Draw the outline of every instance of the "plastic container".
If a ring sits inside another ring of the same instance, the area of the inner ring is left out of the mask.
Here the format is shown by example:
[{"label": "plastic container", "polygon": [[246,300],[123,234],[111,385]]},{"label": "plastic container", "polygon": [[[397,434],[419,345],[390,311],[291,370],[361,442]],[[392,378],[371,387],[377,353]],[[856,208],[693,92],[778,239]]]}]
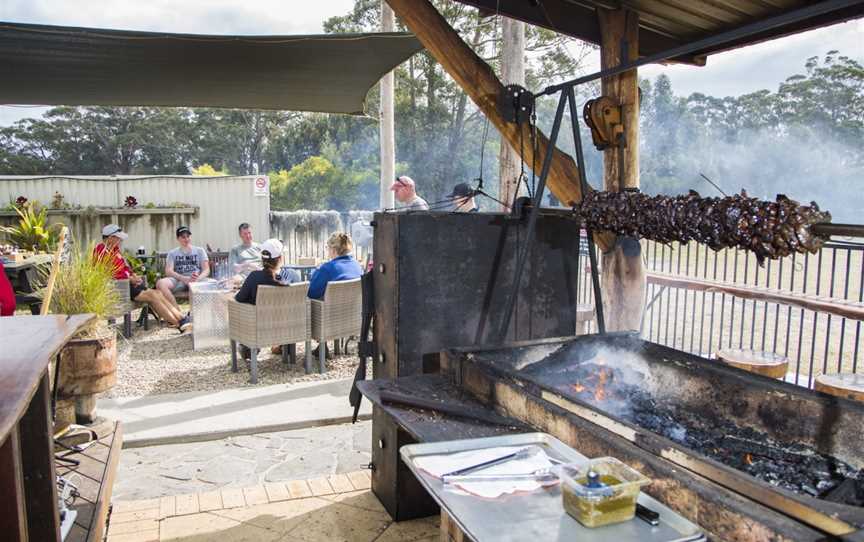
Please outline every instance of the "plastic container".
[{"label": "plastic container", "polygon": [[576,465],[561,465],[560,470],[561,488],[564,508],[567,513],[586,527],[597,527],[630,520],[634,517],[636,501],[641,487],[651,483],[650,479],[615,458],[609,457],[590,459],[587,463]]}]

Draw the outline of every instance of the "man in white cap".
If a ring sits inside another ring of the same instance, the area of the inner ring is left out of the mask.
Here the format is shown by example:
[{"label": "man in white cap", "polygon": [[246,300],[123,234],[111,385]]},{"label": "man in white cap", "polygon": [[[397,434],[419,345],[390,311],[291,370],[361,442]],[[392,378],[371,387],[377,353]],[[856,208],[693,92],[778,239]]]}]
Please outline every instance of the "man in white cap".
[{"label": "man in white cap", "polygon": [[415,182],[409,176],[401,176],[396,178],[390,188],[394,193],[395,198],[398,202],[397,207],[399,211],[412,210],[429,210],[429,205],[424,199],[417,195]]},{"label": "man in white cap", "polygon": [[121,254],[122,242],[129,237],[118,224],[109,224],[102,229],[103,242],[95,246],[93,254],[93,258],[110,260],[113,266],[115,280],[129,279],[130,299],[143,303],[149,304],[156,314],[170,325],[179,329],[181,333],[190,329],[191,323],[188,317],[184,317],[181,312],[177,309],[157,290],[148,288],[143,277],[136,275]]}]

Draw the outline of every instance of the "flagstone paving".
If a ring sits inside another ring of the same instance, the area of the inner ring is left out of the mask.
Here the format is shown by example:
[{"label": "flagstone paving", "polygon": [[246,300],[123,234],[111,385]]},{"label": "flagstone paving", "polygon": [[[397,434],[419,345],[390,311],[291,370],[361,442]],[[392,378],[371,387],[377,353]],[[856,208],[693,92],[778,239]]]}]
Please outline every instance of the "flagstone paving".
[{"label": "flagstone paving", "polygon": [[213,540],[220,542],[258,541],[309,542],[431,542],[439,540],[439,517],[433,517],[397,523],[392,520],[370,490],[369,470],[287,482],[275,482],[240,488],[225,488],[214,491],[131,501],[115,501],[109,520],[107,542],[201,542]]},{"label": "flagstone paving", "polygon": [[[371,421],[363,421],[356,424],[344,424],[271,433],[235,436],[215,441],[174,444],[122,450],[117,476],[112,491],[114,500],[140,500],[193,492],[203,494],[226,488],[246,488],[274,482],[280,483],[311,478],[314,485],[320,489],[318,479],[331,484],[343,484],[343,479],[325,480],[327,476],[360,470],[371,461]],[[346,490],[348,486],[340,485],[336,491]]]}]

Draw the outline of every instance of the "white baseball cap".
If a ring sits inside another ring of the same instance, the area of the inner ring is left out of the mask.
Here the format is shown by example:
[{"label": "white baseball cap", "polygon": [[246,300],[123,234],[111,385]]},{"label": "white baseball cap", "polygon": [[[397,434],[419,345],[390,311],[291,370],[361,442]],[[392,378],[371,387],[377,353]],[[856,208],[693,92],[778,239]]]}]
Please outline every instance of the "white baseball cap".
[{"label": "white baseball cap", "polygon": [[103,227],[102,232],[102,236],[105,237],[113,236],[118,238],[124,240],[128,238],[128,234],[122,231],[122,229],[119,225],[115,224],[110,224]]},{"label": "white baseball cap", "polygon": [[284,249],[283,243],[277,239],[268,239],[259,246],[263,257],[269,259],[274,259],[282,256]]}]

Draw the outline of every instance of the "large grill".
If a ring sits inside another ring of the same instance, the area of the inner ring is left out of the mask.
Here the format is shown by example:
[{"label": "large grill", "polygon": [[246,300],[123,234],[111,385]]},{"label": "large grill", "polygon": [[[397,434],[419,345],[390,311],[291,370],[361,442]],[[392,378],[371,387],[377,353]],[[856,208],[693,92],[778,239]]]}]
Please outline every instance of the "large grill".
[{"label": "large grill", "polygon": [[550,340],[490,350],[454,350],[445,354],[445,366],[463,389],[510,415],[552,433],[588,455],[618,456],[656,479],[647,491],[723,539],[812,539],[820,533],[840,534],[864,527],[864,508],[860,507],[864,489],[863,405],[755,375],[627,335],[592,335],[564,341]]}]

